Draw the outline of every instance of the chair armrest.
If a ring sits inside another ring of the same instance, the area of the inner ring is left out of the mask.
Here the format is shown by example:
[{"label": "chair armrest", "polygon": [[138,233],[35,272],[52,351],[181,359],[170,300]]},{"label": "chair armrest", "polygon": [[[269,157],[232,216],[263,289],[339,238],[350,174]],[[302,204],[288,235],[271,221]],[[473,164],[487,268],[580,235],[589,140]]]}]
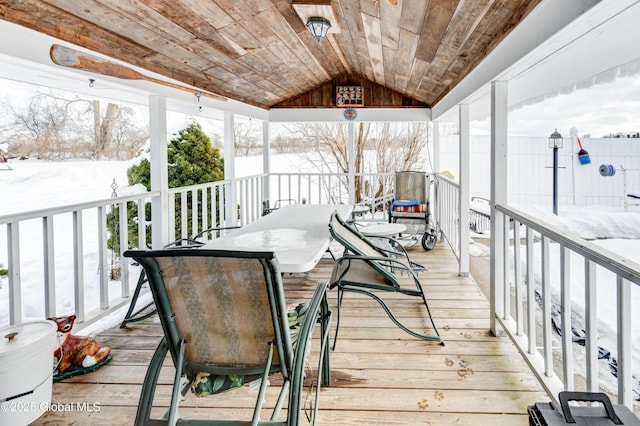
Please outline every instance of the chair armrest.
[{"label": "chair armrest", "polygon": [[390,242],[391,246],[395,248],[394,250],[390,250],[383,247],[379,247],[383,252],[387,253],[392,256],[397,256],[402,255],[404,263],[408,264],[414,272],[418,273],[427,271],[427,267],[418,263],[411,261],[409,257],[408,253],[403,245],[397,240],[391,237],[383,236],[378,236],[375,238],[388,240]]},{"label": "chair armrest", "polygon": [[227,230],[236,229],[240,228],[242,226],[232,226],[228,227],[214,227],[206,229],[194,235],[190,238],[181,238],[174,241],[162,247],[166,249],[177,248],[195,248],[204,246],[206,244],[204,242],[197,240],[207,233]]},{"label": "chair armrest", "polygon": [[179,248],[193,248],[200,247],[204,245],[201,241],[197,241],[191,238],[180,238],[162,247],[166,249]]},{"label": "chair armrest", "polygon": [[[294,377],[302,377],[302,373],[298,376],[295,372],[304,370],[304,366],[306,358],[307,343],[311,338],[317,323],[321,324],[323,334],[322,339],[321,352],[326,345],[328,340],[329,323],[331,319],[331,312],[328,307],[327,294],[329,286],[329,282],[321,282],[318,285],[309,304],[298,334],[293,361]],[[330,377],[327,373],[323,380],[325,385],[329,385]],[[292,382],[292,389],[294,389],[295,384]],[[328,357],[328,351],[324,354]]]},{"label": "chair armrest", "polygon": [[[373,261],[378,263],[385,267],[392,269],[397,269],[401,272],[405,272],[415,280],[418,281],[417,273],[409,264],[393,258],[372,256],[363,256],[348,254],[336,260],[336,264],[341,264],[346,261],[350,262],[355,261],[365,262],[369,261]],[[331,283],[335,282],[332,275]]]},{"label": "chair armrest", "polygon": [[196,234],[192,237],[191,238],[192,240],[196,240],[201,237],[207,233],[212,232],[223,231],[241,228],[241,226],[231,226],[227,227],[212,227],[204,230]]},{"label": "chair armrest", "polygon": [[399,249],[394,250],[390,250],[384,247],[378,246],[379,249],[391,255],[396,256],[400,255],[404,256],[408,261],[409,259],[408,254],[406,250],[398,240],[392,237],[384,236],[376,236],[373,238],[380,240],[385,240],[389,242],[390,246],[395,247],[399,247]]}]

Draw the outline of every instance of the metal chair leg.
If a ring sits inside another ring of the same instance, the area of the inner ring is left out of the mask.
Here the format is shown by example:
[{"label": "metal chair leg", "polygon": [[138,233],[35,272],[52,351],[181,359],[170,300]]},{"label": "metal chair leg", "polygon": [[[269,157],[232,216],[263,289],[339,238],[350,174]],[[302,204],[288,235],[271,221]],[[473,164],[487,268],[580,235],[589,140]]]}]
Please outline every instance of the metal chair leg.
[{"label": "metal chair leg", "polygon": [[125,328],[128,323],[131,323],[141,321],[152,316],[156,313],[156,308],[146,314],[140,315],[140,313],[147,309],[155,303],[153,301],[149,303],[142,308],[135,312],[134,310],[142,287],[147,281],[146,275],[143,269],[141,272],[129,306],[129,308],[121,324],[120,323],[120,328]]}]

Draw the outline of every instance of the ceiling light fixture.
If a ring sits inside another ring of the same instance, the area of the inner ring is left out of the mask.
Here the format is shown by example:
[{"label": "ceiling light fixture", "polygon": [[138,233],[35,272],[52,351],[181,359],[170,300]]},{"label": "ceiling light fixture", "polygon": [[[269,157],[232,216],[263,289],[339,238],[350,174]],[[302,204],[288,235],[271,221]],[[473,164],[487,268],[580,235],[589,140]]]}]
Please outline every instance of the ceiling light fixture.
[{"label": "ceiling light fixture", "polygon": [[326,19],[322,17],[309,17],[307,21],[306,26],[309,30],[315,39],[319,42],[326,36],[328,31],[331,27],[331,23]]}]

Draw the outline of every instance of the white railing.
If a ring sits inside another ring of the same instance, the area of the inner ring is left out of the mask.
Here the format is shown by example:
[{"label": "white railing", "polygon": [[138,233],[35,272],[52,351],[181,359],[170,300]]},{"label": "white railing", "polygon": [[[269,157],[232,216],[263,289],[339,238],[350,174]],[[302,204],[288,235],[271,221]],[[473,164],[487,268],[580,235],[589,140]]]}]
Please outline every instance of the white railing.
[{"label": "white railing", "polygon": [[[118,207],[119,229],[112,229],[112,239],[127,248],[129,231],[137,232],[141,248],[145,245],[144,221],[140,222],[136,230],[127,230],[127,206],[132,205],[138,212],[140,217],[144,217],[144,205],[147,200],[159,196],[159,193],[146,193],[114,199],[108,199],[22,213],[0,216],[0,232],[4,228],[6,240],[6,259],[8,272],[8,311],[8,323],[15,324],[23,321],[23,298],[34,296],[28,293],[23,297],[22,290],[26,280],[32,280],[31,286],[43,291],[43,312],[37,319],[46,318],[60,314],[58,293],[64,296],[73,293],[73,306],[64,306],[65,309],[73,309],[79,323],[105,314],[109,307],[116,307],[124,303],[129,294],[128,263],[121,259],[110,264],[109,260],[107,215]],[[87,291],[86,278],[88,271],[97,271],[97,288],[92,295]],[[23,265],[30,266],[38,262],[38,276],[27,276],[21,272]],[[112,297],[114,280],[114,274],[119,274],[120,290],[116,296]],[[25,316],[33,316],[32,311]]]},{"label": "white railing", "polygon": [[[262,210],[262,204],[266,175],[263,174],[236,179],[232,184],[229,180],[213,182],[185,187],[169,189],[169,205],[177,213],[169,216],[169,240],[173,241],[179,238],[188,238],[202,231],[213,227],[243,225],[253,222],[261,216]],[[231,199],[230,186],[233,185],[236,207],[230,210],[236,217],[228,217],[230,211],[226,208]],[[176,228],[176,220],[181,225]]]},{"label": "white railing", "polygon": [[459,184],[444,175],[436,175],[434,195],[435,199],[435,213],[436,229],[439,233],[441,239],[446,241],[452,250],[457,259],[460,260],[460,251],[459,204]]},{"label": "white railing", "polygon": [[[271,173],[269,177],[270,189],[270,196],[272,204],[278,200],[292,200],[297,203],[320,204],[346,204],[350,202],[348,185],[349,175],[345,173]],[[394,195],[395,173],[362,173],[353,175],[360,178],[361,186],[359,194],[355,196],[355,202],[366,205],[372,213],[376,213],[371,217],[386,218],[390,202]]]},{"label": "white railing", "polygon": [[[0,312],[6,315],[0,318],[0,327],[12,324],[74,312],[77,316],[77,330],[85,326],[129,302],[137,277],[129,277],[129,262],[121,254],[132,246],[133,239],[137,239],[137,248],[148,247],[147,234],[151,225],[146,208],[153,197],[160,197],[159,191],[15,214],[0,216],[0,241],[5,241],[6,252],[0,247],[0,264],[8,270],[8,307],[0,306]],[[261,217],[267,174],[172,189],[168,192],[168,204],[173,213],[168,215],[168,229],[169,241],[189,237],[211,227],[247,224]],[[297,200],[312,203],[334,204],[347,203],[345,175],[294,174],[274,176],[277,183],[270,192],[281,197],[291,197],[295,192]],[[38,298],[42,299],[42,313],[23,312],[24,297],[34,297],[30,290],[23,295],[24,286],[38,289]],[[371,200],[372,208],[386,211],[385,196],[378,197],[365,193],[362,199]],[[134,229],[129,229],[129,207],[134,210],[137,217],[142,218]],[[28,278],[20,269],[24,262],[38,267],[30,270]],[[109,237],[119,245],[120,253],[113,253],[108,242]],[[370,174],[362,178],[385,180],[387,176]],[[117,220],[108,221],[108,216],[113,210]],[[91,277],[92,271],[97,271],[98,278]],[[232,199],[236,207],[227,208]],[[286,189],[281,182],[287,182]]]},{"label": "white railing", "polygon": [[[503,241],[496,241],[497,251],[502,253],[496,264],[500,274],[492,285],[501,286],[495,289],[495,318],[510,337],[546,389],[550,398],[556,398],[560,390],[604,391],[617,396],[619,403],[633,408],[632,347],[631,294],[640,283],[640,265],[630,261],[590,242],[562,231],[510,207],[498,205],[496,209],[496,229],[503,229]],[[599,372],[598,366],[599,340],[612,339],[602,334],[598,319],[603,317],[596,293],[597,289],[616,295],[615,321],[617,325],[614,348],[606,348],[617,353],[617,380],[608,372]],[[584,332],[585,350],[577,351],[573,339]],[[608,284],[602,280],[603,272],[615,275],[615,283],[609,288],[602,288]],[[563,331],[559,340],[553,333],[554,321]],[[584,377],[584,389],[577,389],[576,376]],[[583,265],[577,272],[569,267],[577,260]],[[581,275],[578,291],[570,285]],[[614,380],[614,390],[607,386],[606,380]]]}]

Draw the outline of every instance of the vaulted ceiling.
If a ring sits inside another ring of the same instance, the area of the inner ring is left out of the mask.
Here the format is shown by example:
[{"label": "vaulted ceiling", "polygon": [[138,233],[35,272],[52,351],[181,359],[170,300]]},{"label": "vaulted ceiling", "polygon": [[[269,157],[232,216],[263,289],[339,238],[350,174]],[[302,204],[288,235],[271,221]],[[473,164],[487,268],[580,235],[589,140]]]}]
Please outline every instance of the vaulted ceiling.
[{"label": "vaulted ceiling", "polygon": [[[540,0],[141,0],[1,0],[0,18],[44,33],[199,89],[262,108],[268,109],[335,82],[363,81],[410,100],[399,106],[435,105],[495,48],[497,44],[533,10]],[[316,41],[305,26],[306,16],[320,14],[331,21],[332,28],[324,40]],[[92,71],[108,75],[116,71],[107,64],[94,62]],[[326,100],[309,106],[328,107]],[[75,57],[75,67],[84,66],[79,57]]]}]

